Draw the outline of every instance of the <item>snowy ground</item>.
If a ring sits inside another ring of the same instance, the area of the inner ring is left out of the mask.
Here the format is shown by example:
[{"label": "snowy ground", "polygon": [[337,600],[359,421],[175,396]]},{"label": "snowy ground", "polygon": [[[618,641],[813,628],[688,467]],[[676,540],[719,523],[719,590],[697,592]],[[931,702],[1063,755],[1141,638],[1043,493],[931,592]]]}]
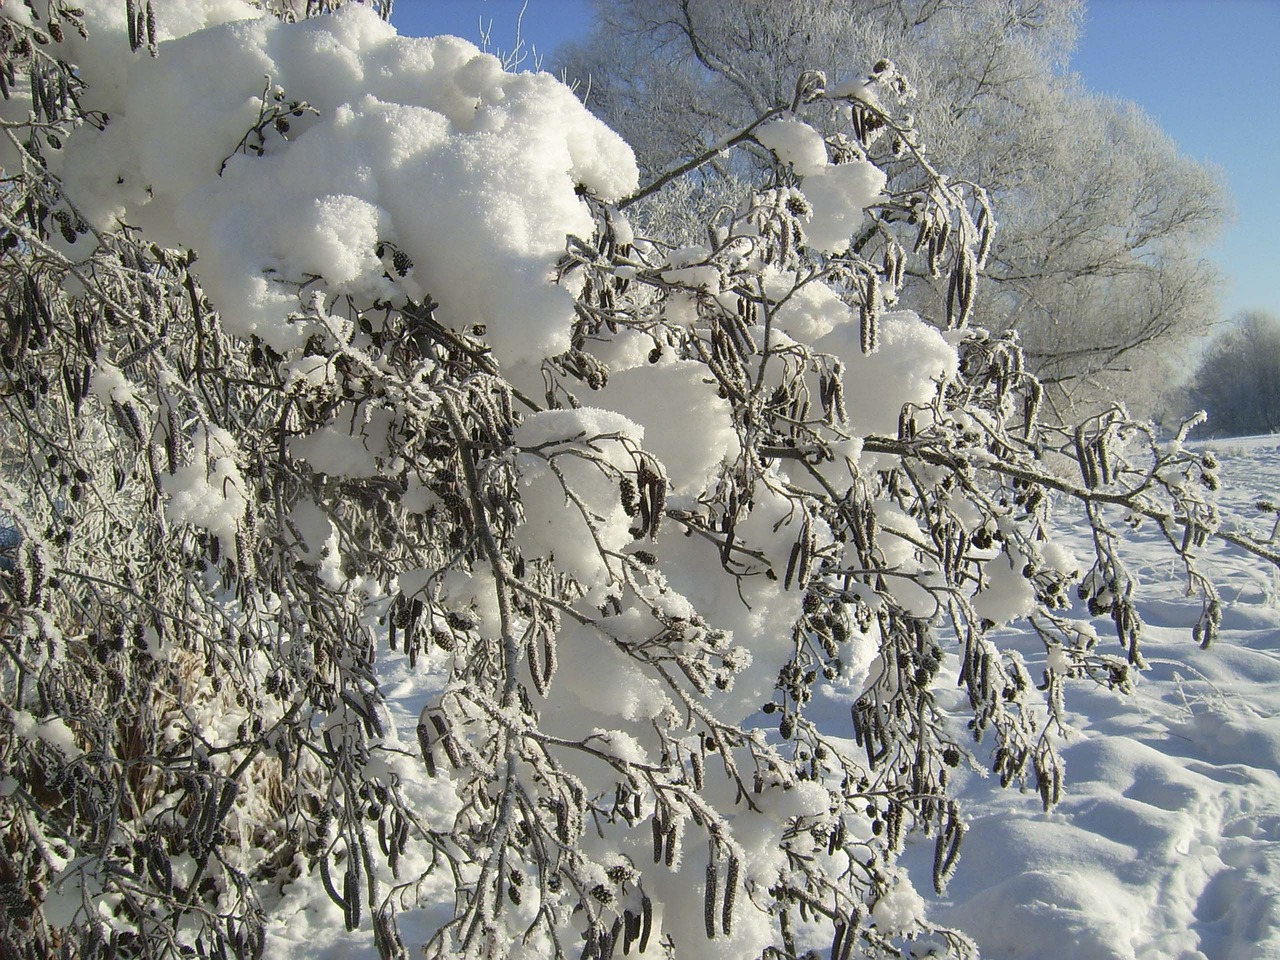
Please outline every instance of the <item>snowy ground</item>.
[{"label": "snowy ground", "polygon": [[[1222,592],[1225,609],[1222,639],[1205,652],[1188,635],[1200,607],[1184,591],[1153,533],[1138,532],[1128,556],[1143,585],[1146,656],[1151,665],[1130,698],[1078,683],[1067,693],[1076,732],[1063,749],[1068,779],[1067,796],[1052,813],[1042,813],[1038,796],[1002,790],[991,781],[974,778],[963,789],[972,826],[963,846],[961,865],[945,895],[933,898],[932,917],[965,930],[990,958],[1053,957],[1063,960],[1238,960],[1280,957],[1280,604],[1277,574],[1233,548],[1215,549],[1211,571]],[[1280,496],[1280,438],[1207,442],[1223,461],[1224,510],[1256,518],[1255,500]],[[908,854],[918,889],[928,890],[932,843],[923,842]],[[1020,645],[1031,661],[1038,645],[1033,641]],[[1072,543],[1078,556],[1087,556],[1086,543]],[[1270,525],[1254,520],[1255,528],[1270,533]]]},{"label": "snowy ground", "polygon": [[[1038,795],[1002,789],[993,780],[974,777],[962,788],[971,824],[959,868],[944,896],[931,895],[932,840],[918,839],[904,856],[918,890],[929,898],[932,919],[965,930],[989,958],[1082,960],[1238,960],[1280,957],[1280,576],[1232,547],[1212,551],[1212,571],[1226,605],[1221,641],[1206,652],[1189,638],[1199,605],[1187,596],[1155,534],[1138,531],[1128,557],[1141,579],[1148,669],[1129,698],[1077,682],[1067,694],[1075,731],[1063,748],[1069,782],[1065,799],[1052,813],[1043,814]],[[330,960],[374,955],[367,930],[345,935],[341,915],[317,885],[294,884],[278,907],[268,955],[286,960]],[[1280,437],[1207,443],[1223,460],[1225,510],[1257,519],[1255,500],[1280,497]],[[402,736],[410,750],[423,677],[400,672],[391,659],[386,691],[400,703]],[[434,906],[400,914],[406,942],[422,942],[448,914],[441,887]],[[1033,664],[1044,656],[1035,640],[1010,630],[1007,639]],[[1078,557],[1089,555],[1078,531],[1063,530]],[[419,888],[411,896],[419,904],[433,902],[433,891]],[[1254,519],[1255,529],[1269,531],[1269,525]]]}]

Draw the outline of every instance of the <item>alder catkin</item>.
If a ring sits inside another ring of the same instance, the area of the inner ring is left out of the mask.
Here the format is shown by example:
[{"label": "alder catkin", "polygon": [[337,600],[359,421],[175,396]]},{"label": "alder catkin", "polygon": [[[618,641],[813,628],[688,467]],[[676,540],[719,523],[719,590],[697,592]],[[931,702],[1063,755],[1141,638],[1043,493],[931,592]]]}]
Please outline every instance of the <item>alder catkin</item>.
[{"label": "alder catkin", "polygon": [[707,865],[704,895],[704,918],[706,935],[708,939],[715,939],[716,933],[716,891],[718,879],[718,870],[713,858]]},{"label": "alder catkin", "polygon": [[722,909],[722,928],[725,936],[730,936],[732,931],[732,917],[740,875],[740,862],[736,856],[731,856],[728,862],[724,901]]},{"label": "alder catkin", "polygon": [[638,947],[638,952],[642,954],[646,951],[652,928],[652,900],[647,896],[642,896],[641,905],[641,924],[640,937]]},{"label": "alder catkin", "polygon": [[138,18],[135,4],[135,0],[126,0],[126,16],[130,49],[134,51],[138,50],[141,45],[139,41],[137,29],[138,22]]}]

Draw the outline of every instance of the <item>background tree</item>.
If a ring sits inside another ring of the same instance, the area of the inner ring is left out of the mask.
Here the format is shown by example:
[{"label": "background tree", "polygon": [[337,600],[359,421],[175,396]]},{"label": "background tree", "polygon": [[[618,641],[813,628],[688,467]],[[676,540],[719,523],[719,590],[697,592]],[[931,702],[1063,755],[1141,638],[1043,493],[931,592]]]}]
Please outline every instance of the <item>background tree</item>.
[{"label": "background tree", "polygon": [[[1204,601],[1195,636],[1212,641],[1221,607],[1195,556],[1216,525],[1216,464],[1110,408],[1067,430],[1038,418],[1043,392],[1013,339],[969,325],[994,220],[982,187],[938,172],[904,114],[905,79],[886,63],[866,83],[838,86],[809,71],[732,136],[735,200],[685,229],[701,243],[675,247],[636,228],[627,215],[672,177],[640,187],[629,148],[549,75],[511,75],[463,40],[403,40],[362,3],[316,19],[235,2],[0,6],[4,188],[0,192],[0,508],[20,537],[0,581],[0,939],[5,957],[262,957],[268,932],[307,890],[324,896],[387,957],[607,957],[621,953],[795,960],[812,948],[875,957],[974,952],[963,932],[933,930],[897,857],[913,830],[934,839],[936,886],[955,868],[965,827],[950,779],[966,763],[1035,789],[1048,808],[1063,788],[1055,744],[1065,686],[1077,679],[1124,689],[1141,663],[1141,623],[1110,511],[1152,520]],[[1089,562],[1067,555],[1051,537],[1054,493],[1081,504],[1095,533]],[[939,277],[938,327],[895,305],[908,270]],[[1047,649],[1041,678],[1000,644],[996,625],[1026,618]],[[1071,593],[1113,627],[1123,647],[1108,654],[1068,611]],[[956,711],[936,691],[949,660],[966,694]],[[697,178],[716,152],[682,165]],[[1274,563],[1274,549],[1233,538]]]},{"label": "background tree", "polygon": [[1216,337],[1208,346],[1189,385],[1190,407],[1204,409],[1208,414],[1207,430],[1218,436],[1239,436],[1273,433],[1280,429],[1280,320],[1265,312],[1245,312],[1234,319],[1230,328]]},{"label": "background tree", "polygon": [[[1084,5],[1074,0],[978,0],[957,4],[920,0],[848,3],[706,0],[628,0],[596,4],[597,26],[588,40],[559,54],[558,65],[591,107],[634,145],[643,170],[654,173],[718,140],[772,103],[786,102],[783,78],[815,68],[834,78],[851,78],[881,57],[891,59],[919,92],[912,106],[916,128],[935,159],[952,174],[983,184],[1000,207],[1000,225],[981,285],[984,325],[1018,331],[1027,358],[1057,404],[1123,397],[1146,409],[1167,379],[1165,364],[1215,319],[1217,277],[1202,254],[1222,222],[1227,202],[1215,172],[1180,154],[1170,139],[1133,105],[1091,94],[1066,70]],[[656,230],[673,231],[694,190],[707,210],[720,204],[719,181],[743,172],[723,160],[667,201],[658,197],[647,213]],[[923,307],[938,290],[914,298],[909,283],[905,301]],[[893,158],[876,157],[890,169]]]}]

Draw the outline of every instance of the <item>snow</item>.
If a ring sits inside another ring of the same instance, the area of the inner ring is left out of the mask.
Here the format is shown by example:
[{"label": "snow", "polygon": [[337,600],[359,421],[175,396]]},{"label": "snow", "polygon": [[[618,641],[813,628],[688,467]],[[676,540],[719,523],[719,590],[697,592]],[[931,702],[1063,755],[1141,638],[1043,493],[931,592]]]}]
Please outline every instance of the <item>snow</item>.
[{"label": "snow", "polygon": [[15,2],[0,5],[0,17],[10,20],[18,24],[29,27],[34,26],[30,9],[23,4]]},{"label": "snow", "polygon": [[223,429],[202,427],[197,429],[191,462],[180,466],[173,474],[162,476],[162,486],[169,499],[165,508],[167,517],[173,522],[194,524],[218,537],[224,550],[234,551],[236,533],[247,503],[247,488],[236,462],[236,446],[233,439]]},{"label": "snow", "polygon": [[39,721],[27,711],[18,710],[13,713],[14,735],[19,741],[41,742],[61,751],[68,759],[75,759],[84,753],[77,744],[73,732],[64,721],[56,717],[52,717]]},{"label": "snow", "polygon": [[872,915],[880,929],[888,933],[897,934],[910,932],[922,917],[925,905],[924,901],[907,877],[899,875],[891,888],[877,900],[872,909]]},{"label": "snow", "polygon": [[753,134],[759,143],[772,151],[782,163],[789,164],[802,179],[801,188],[812,209],[806,231],[807,242],[823,253],[842,254],[848,249],[853,234],[862,223],[865,209],[880,200],[887,179],[885,173],[866,160],[856,159],[838,164],[828,162],[825,144],[820,134],[806,123],[790,116],[763,123]]},{"label": "snow", "polygon": [[[95,105],[112,116],[104,132],[83,126],[69,139],[60,161],[67,186],[94,224],[108,228],[116,219],[141,225],[166,245],[200,250],[199,278],[231,333],[257,335],[281,352],[303,342],[310,331],[291,320],[315,291],[314,277],[325,276],[325,294],[400,302],[430,294],[440,302],[437,320],[460,329],[482,323],[495,354],[504,361],[535,360],[567,349],[572,302],[568,291],[549,282],[567,234],[591,235],[593,220],[575,188],[584,184],[604,198],[618,198],[635,187],[637,173],[630,150],[549,74],[504,74],[497,59],[456,38],[403,38],[368,10],[353,3],[337,14],[290,26],[269,18],[220,21],[250,14],[246,6],[224,2],[197,16],[198,4],[158,5],[163,35],[173,36],[160,57],[135,57],[117,81],[94,84]],[[82,51],[85,56],[122,39],[123,20],[91,5],[96,42]],[[379,242],[394,245],[414,264],[404,277],[388,273],[376,252]]]},{"label": "snow", "polygon": [[127,404],[134,400],[135,396],[132,384],[118,367],[104,361],[95,368],[90,381],[90,393],[102,400],[122,405]]},{"label": "snow", "polygon": [[378,410],[373,417],[373,422],[362,425],[364,429],[356,433],[326,425],[305,436],[291,439],[287,445],[291,456],[308,463],[316,471],[332,475],[357,478],[379,476],[383,471],[383,462],[390,457],[391,451],[385,440],[386,414]]},{"label": "snow", "polygon": [[[1143,578],[1139,612],[1147,625],[1144,653],[1150,665],[1129,697],[1074,682],[1067,687],[1067,707],[1074,730],[1062,752],[1067,770],[1066,797],[1051,813],[1043,813],[1037,798],[999,789],[991,780],[971,776],[960,792],[971,822],[958,869],[945,894],[928,896],[930,918],[962,929],[977,941],[985,956],[1015,958],[1046,955],[1081,960],[1236,960],[1280,956],[1280,660],[1280,585],[1275,574],[1233,547],[1213,546],[1208,571],[1222,590],[1226,606],[1222,639],[1205,651],[1191,641],[1188,628],[1199,611],[1198,599],[1188,597],[1152,531],[1140,531],[1127,555]],[[1203,445],[1219,449],[1224,479],[1223,505],[1237,516],[1256,516],[1252,501],[1280,489],[1280,441],[1272,437]],[[1046,652],[1030,634],[1012,626],[1000,639],[1022,651],[1035,677],[1043,666],[1064,667],[1061,648]],[[929,891],[933,843],[920,842],[904,858],[920,891]],[[1086,536],[1067,516],[1056,534],[1079,555],[1087,554]],[[1103,646],[1115,643],[1108,623],[1093,622]],[[1254,524],[1264,536],[1270,526]]]},{"label": "snow", "polygon": [[[735,459],[740,449],[728,402],[717,396],[715,384],[709,382],[704,365],[691,361],[670,360],[653,366],[636,367],[613,374],[600,396],[603,402],[642,426],[647,442],[644,448],[664,463],[674,494],[695,497],[705,489],[721,464]],[[673,422],[685,424],[681,430],[668,429]]]},{"label": "snow", "polygon": [[[459,39],[407,40],[354,3],[340,14],[286,27],[238,2],[161,4],[161,55],[108,62],[69,39],[94,82],[92,105],[113,115],[105,131],[81,126],[55,161],[68,189],[99,226],[128,221],[166,244],[198,250],[197,273],[230,335],[255,334],[286,355],[281,372],[291,392],[329,389],[329,367],[299,349],[317,331],[345,345],[354,335],[331,326],[332,303],[437,299],[440,323],[482,333],[505,372],[518,378],[568,346],[573,300],[552,278],[567,235],[593,230],[580,183],[607,200],[629,193],[637,179],[631,152],[550,76],[504,74],[497,60]],[[979,775],[958,775],[970,822],[959,868],[946,892],[929,894],[932,842],[913,842],[870,910],[883,930],[910,933],[923,914],[971,935],[989,956],[1196,960],[1277,955],[1280,933],[1280,580],[1235,550],[1213,547],[1211,570],[1228,599],[1219,645],[1201,652],[1186,634],[1199,608],[1182,590],[1154,529],[1134,539],[1149,669],[1131,698],[1069,681],[1066,798],[1052,811]],[[694,505],[741,452],[729,407],[697,364],[649,354],[645,338],[622,336],[610,347],[620,362],[582,408],[526,414],[499,460],[520,486],[517,545],[525,562],[552,561],[584,591],[574,619],[554,634],[559,664],[552,696],[538,701],[540,731],[631,763],[674,763],[647,750],[654,730],[684,723],[665,686],[625,649],[658,636],[716,635],[720,674],[704,703],[723,723],[747,722],[773,697],[803,599],[775,578],[801,536],[817,551],[831,543],[831,530],[784,493],[780,468],[760,466],[751,507],[732,530],[747,575],[719,576],[720,546],[679,526],[678,508]],[[850,462],[862,461],[860,437],[895,434],[902,405],[926,406],[957,365],[955,346],[912,312],[882,315],[876,352],[864,355],[858,323],[831,287],[813,281],[778,310],[778,328],[837,358],[843,378]],[[772,935],[766,916],[738,901],[733,933],[707,943],[702,932],[701,878],[727,868],[698,832],[668,867],[650,862],[643,836],[597,827],[592,857],[634,860],[656,902],[655,928],[705,957],[758,957]],[[424,823],[451,825],[461,803],[446,770],[429,780],[412,736],[424,708],[447,695],[448,655],[437,650],[411,669],[403,654],[379,653],[374,680],[390,700],[384,760]],[[816,131],[795,119],[762,125],[756,138],[795,170],[812,205],[807,241],[820,252],[841,253],[884,187],[885,175],[863,160],[831,165]],[[168,521],[203,528],[230,553],[250,496],[235,439],[214,426],[191,425],[189,458],[161,479]],[[831,800],[821,782],[771,782],[759,792],[762,818],[736,808],[734,780],[710,760],[706,793],[725,813],[746,877],[766,890],[785,868],[779,843],[791,817],[823,815]],[[348,934],[314,874],[302,873],[273,905],[267,955],[285,960],[375,956],[368,928]],[[987,565],[974,605],[1037,675],[1068,675],[1072,656],[1016,623],[1034,601],[1019,548],[1008,541]],[[384,408],[351,429],[330,425],[291,440],[287,451],[319,473],[352,478],[381,476],[395,458]],[[399,587],[467,612],[476,636],[489,641],[526,625],[500,609],[494,568],[401,571]],[[845,670],[806,715],[834,738],[849,737],[849,703],[871,671],[885,672],[876,627],[850,638]],[[1239,513],[1280,486],[1280,442],[1262,439],[1224,448],[1225,505]],[[422,943],[453,911],[452,881],[441,871],[404,893],[400,913],[406,941]],[[290,513],[299,556],[339,577],[337,518],[304,499]],[[920,520],[879,503],[880,549],[893,574],[917,574]],[[656,483],[675,513],[658,536],[636,535],[619,491],[623,478]],[[1042,559],[1065,571],[1090,552],[1083,525],[1066,504]],[[724,276],[701,248],[676,252],[663,278],[719,294]],[[77,732],[60,720],[15,713],[17,738],[78,757]],[[99,401],[137,402],[125,372],[102,361],[91,384]],[[90,4],[90,31],[123,44],[120,4]],[[593,790],[613,775],[603,765],[570,754],[564,766]],[[922,618],[936,615],[934,595],[904,579],[900,602]],[[941,699],[962,715],[954,649],[946,651]],[[666,300],[666,319],[691,324],[699,317],[692,294]],[[1109,633],[1077,607],[1081,638]],[[425,510],[435,493],[412,488],[408,496]],[[386,250],[400,251],[412,265],[388,268]],[[512,953],[537,957],[547,944],[534,940]],[[412,851],[417,870],[432,853]]]},{"label": "snow", "polygon": [[[526,451],[518,460],[521,474],[521,500],[526,520],[516,537],[526,557],[550,557],[588,588],[607,584],[613,575],[596,545],[618,552],[632,541],[631,522],[622,505],[618,485],[596,483],[602,468],[633,476],[638,468],[631,451],[638,450],[645,430],[621,413],[592,407],[575,410],[548,410],[529,415],[515,433],[515,443]],[[567,488],[582,491],[582,499],[576,506],[568,497]],[[587,519],[588,515],[595,517],[595,535]]]},{"label": "snow", "polygon": [[1021,574],[1026,561],[1020,555],[1015,559],[1004,552],[1000,557],[987,564],[984,569],[985,582],[973,599],[974,608],[979,617],[998,623],[1006,623],[1029,614],[1035,607],[1035,597],[1030,581]]},{"label": "snow", "polygon": [[886,182],[886,174],[865,160],[851,160],[841,164],[827,166],[805,177],[801,188],[813,207],[813,214],[806,231],[808,243],[824,253],[841,254],[847,251],[853,235],[863,222],[865,209],[879,200]]},{"label": "snow", "polygon": [[[600,633],[591,629],[582,628],[566,632],[560,639],[559,667],[555,697],[571,696],[578,706],[601,716],[632,721],[647,721],[658,717],[670,707],[670,700],[655,679],[646,676],[626,657],[601,638]],[[637,611],[631,610],[617,618],[611,618],[602,626],[606,631],[624,634],[650,629],[651,624],[642,624]],[[581,711],[566,711],[570,728],[580,727]],[[560,711],[565,704],[548,704],[550,709]],[[617,622],[625,617],[631,623]]]},{"label": "snow", "polygon": [[[852,309],[831,287],[819,281],[812,281],[801,286],[775,311],[774,320],[777,329],[802,342],[811,342],[829,333],[835,328],[853,321]],[[786,283],[777,295],[785,295],[790,289],[790,285]]]},{"label": "snow", "polygon": [[791,164],[797,174],[805,177],[822,170],[828,163],[826,147],[821,135],[808,124],[793,118],[782,118],[762,124],[754,133],[755,138],[764,146],[771,150],[782,162]]},{"label": "snow", "polygon": [[[1062,750],[1067,770],[1066,796],[1046,815],[1037,796],[1001,789],[993,779],[970,774],[959,790],[970,821],[957,870],[943,895],[931,891],[932,839],[911,840],[893,884],[870,910],[884,928],[910,930],[918,916],[956,927],[976,941],[984,957],[1015,959],[1050,955],[1073,960],[1263,960],[1280,951],[1280,578],[1234,548],[1214,547],[1211,570],[1228,601],[1221,641],[1203,651],[1188,637],[1199,603],[1186,595],[1153,530],[1140,531],[1127,556],[1141,574],[1147,658],[1151,665],[1130,697],[1071,681],[1067,693],[1068,718],[1074,729]],[[556,691],[586,699],[599,714],[644,723],[660,715],[665,697],[652,682],[601,686],[604,675],[622,676],[601,668],[599,637],[586,629],[566,634]],[[269,955],[286,960],[376,956],[366,937],[344,933],[323,892],[295,882],[268,942]],[[1280,490],[1280,438],[1219,442],[1225,507],[1242,516],[1253,516],[1252,502]],[[634,858],[652,895],[687,899],[700,888],[708,854],[701,843],[688,845],[676,872],[653,866],[638,843]],[[701,895],[685,916],[656,904],[658,926],[699,943],[699,957],[745,956],[756,929],[708,943],[701,931]],[[424,695],[422,681],[394,656],[383,662],[383,682],[402,730]],[[796,790],[771,790],[762,802],[771,818],[818,810],[823,798],[811,783]],[[1015,625],[1000,632],[999,641],[1022,652],[1032,670],[1064,666],[1061,650],[1047,653],[1033,635]],[[425,935],[447,905],[426,895],[401,917],[409,937]],[[1063,505],[1055,542],[1066,553],[1088,555],[1083,527]],[[773,852],[764,836],[747,835],[748,875],[768,876]],[[832,695],[816,718],[837,735],[848,734],[847,701]],[[1081,631],[1114,645],[1109,624],[1077,609]],[[643,625],[614,624],[615,634],[644,633]],[[632,750],[627,737],[614,735],[613,749]],[[442,817],[456,800],[436,794]],[[944,679],[942,698],[964,696]],[[583,725],[580,705],[563,709]]]},{"label": "snow", "polygon": [[863,355],[858,324],[850,322],[839,325],[813,343],[815,349],[839,357],[845,365],[844,395],[851,431],[856,435],[896,436],[900,411],[904,404],[927,405],[935,394],[937,381],[954,373],[958,363],[956,353],[939,331],[908,310],[882,314],[879,321],[879,348],[870,355]]}]

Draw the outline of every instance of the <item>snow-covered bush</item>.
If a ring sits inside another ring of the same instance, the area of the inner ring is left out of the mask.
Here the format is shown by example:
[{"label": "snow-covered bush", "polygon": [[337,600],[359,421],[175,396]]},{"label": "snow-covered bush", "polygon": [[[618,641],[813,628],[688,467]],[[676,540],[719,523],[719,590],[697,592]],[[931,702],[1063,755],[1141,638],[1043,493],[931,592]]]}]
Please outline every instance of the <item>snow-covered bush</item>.
[{"label": "snow-covered bush", "polygon": [[[1219,607],[1191,556],[1215,525],[1213,464],[1113,410],[1069,432],[1037,424],[1039,393],[1014,340],[985,334],[971,293],[995,224],[981,189],[935,172],[895,103],[908,87],[890,63],[840,86],[805,73],[792,100],[644,189],[628,148],[549,75],[513,75],[460,39],[408,40],[358,4],[312,19],[239,1],[5,3],[0,8],[3,431],[0,512],[19,540],[0,576],[0,939],[15,957],[258,956],[294,890],[323,886],[350,930],[366,930],[381,956],[614,956],[798,957],[814,947],[839,958],[971,951],[963,933],[931,930],[896,854],[912,831],[934,837],[939,887],[955,867],[965,827],[948,785],[956,768],[993,766],[1003,783],[1033,784],[1049,807],[1063,788],[1053,737],[1065,681],[1081,677],[1123,688],[1141,659],[1131,580],[1115,552],[1120,521],[1157,523],[1206,600],[1198,637],[1212,639]],[[624,213],[637,199],[732,148],[775,158],[769,178],[700,227],[706,243],[674,250],[636,235]],[[1086,502],[1097,556],[1083,563],[1053,543],[1050,512],[1056,495]],[[905,271],[950,277],[937,322],[894,307]],[[1048,666],[1039,677],[997,645],[999,625],[1024,617],[1045,639]],[[872,140],[888,141],[904,161],[892,181],[864,157]],[[946,670],[957,671],[968,706],[948,711],[935,691]],[[1112,619],[1125,648],[1105,654],[1088,616]],[[806,118],[844,118],[848,135],[823,140]]]}]

